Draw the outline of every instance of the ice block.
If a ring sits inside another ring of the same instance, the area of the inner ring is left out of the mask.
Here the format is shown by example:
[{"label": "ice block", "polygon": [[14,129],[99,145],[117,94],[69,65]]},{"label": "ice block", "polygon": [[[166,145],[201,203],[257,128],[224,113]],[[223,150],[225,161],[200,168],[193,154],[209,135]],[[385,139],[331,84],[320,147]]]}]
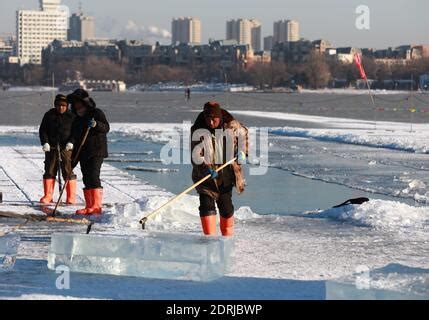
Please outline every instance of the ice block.
[{"label": "ice block", "polygon": [[139,236],[92,235],[57,233],[52,235],[50,248],[48,256],[48,268],[52,270],[61,265],[68,266],[72,272],[78,272],[165,279],[201,281],[212,281],[225,275],[231,267],[234,242],[233,238],[217,237],[207,237],[195,234],[163,233],[159,232],[145,233]]},{"label": "ice block", "polygon": [[371,270],[365,274],[356,274],[338,279],[332,280],[326,282],[326,299],[331,300],[429,300],[429,270],[414,268],[393,264],[383,268]]},{"label": "ice block", "polygon": [[7,272],[12,270],[14,266],[16,259],[17,254],[20,241],[20,236],[12,234],[0,236],[0,272]]}]

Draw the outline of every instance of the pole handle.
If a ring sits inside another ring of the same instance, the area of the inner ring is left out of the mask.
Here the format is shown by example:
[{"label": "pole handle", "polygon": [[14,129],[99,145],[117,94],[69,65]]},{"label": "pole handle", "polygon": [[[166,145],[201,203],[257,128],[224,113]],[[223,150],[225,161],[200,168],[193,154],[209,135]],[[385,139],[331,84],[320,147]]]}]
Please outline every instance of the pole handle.
[{"label": "pole handle", "polygon": [[[144,228],[145,224],[148,220],[156,215],[163,209],[174,202],[178,200],[191,191],[206,181],[211,178],[211,175],[209,174],[199,181],[193,185],[188,188],[184,191],[171,199],[166,203],[148,215],[140,220],[139,223],[142,224],[144,230]],[[219,172],[224,169],[238,159],[235,157],[217,169],[216,168],[216,172]]]},{"label": "pole handle", "polygon": [[[63,187],[60,193],[59,197],[57,201],[54,209],[52,213],[52,216],[55,216],[60,202],[66,188],[70,180],[71,175],[72,171],[68,174],[68,175]],[[88,127],[83,138],[75,157],[72,163],[76,163],[79,158],[81,152],[84,144],[85,144],[89,134],[91,128]]]}]

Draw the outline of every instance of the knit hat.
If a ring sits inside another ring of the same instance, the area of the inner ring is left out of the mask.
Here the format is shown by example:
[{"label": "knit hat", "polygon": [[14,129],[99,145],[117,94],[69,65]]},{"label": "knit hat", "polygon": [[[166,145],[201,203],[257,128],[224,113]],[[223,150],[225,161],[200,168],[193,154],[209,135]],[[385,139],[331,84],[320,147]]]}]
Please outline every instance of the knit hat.
[{"label": "knit hat", "polygon": [[204,113],[206,117],[218,118],[222,118],[222,110],[220,107],[219,103],[218,103],[214,101],[209,101],[211,102],[207,102],[204,106]]},{"label": "knit hat", "polygon": [[59,94],[57,95],[56,95],[55,99],[54,104],[57,105],[63,102],[69,103],[68,102],[67,97],[65,95]]}]

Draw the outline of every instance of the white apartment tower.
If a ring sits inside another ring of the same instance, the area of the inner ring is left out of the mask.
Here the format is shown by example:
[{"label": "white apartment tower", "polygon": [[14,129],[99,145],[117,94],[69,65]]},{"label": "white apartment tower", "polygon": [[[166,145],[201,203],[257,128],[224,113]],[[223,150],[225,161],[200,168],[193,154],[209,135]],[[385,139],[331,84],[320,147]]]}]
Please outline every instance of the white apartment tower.
[{"label": "white apartment tower", "polygon": [[273,44],[274,43],[295,42],[300,40],[300,29],[299,22],[294,20],[282,20],[274,22]]},{"label": "white apartment tower", "polygon": [[233,19],[226,22],[226,40],[236,40],[239,44],[243,44],[250,45],[254,51],[261,51],[262,30],[262,26],[260,22],[256,20],[252,19]]},{"label": "white apartment tower", "polygon": [[173,19],[172,24],[172,44],[181,43],[192,43],[197,44],[201,43],[201,23],[200,19],[193,17],[182,17]]},{"label": "white apartment tower", "polygon": [[39,0],[40,6],[40,10],[18,10],[16,16],[17,54],[21,65],[28,64],[42,64],[42,50],[54,40],[67,40],[68,18],[68,11],[61,4],[61,0]]}]

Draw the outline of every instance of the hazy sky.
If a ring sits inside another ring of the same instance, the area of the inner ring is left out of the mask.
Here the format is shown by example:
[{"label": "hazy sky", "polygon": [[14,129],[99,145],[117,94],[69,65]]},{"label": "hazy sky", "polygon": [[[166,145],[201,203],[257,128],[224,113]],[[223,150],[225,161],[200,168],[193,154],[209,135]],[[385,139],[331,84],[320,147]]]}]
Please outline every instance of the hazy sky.
[{"label": "hazy sky", "polygon": [[[425,0],[263,0],[161,0],[154,1],[138,0],[117,0],[113,1],[99,0],[62,0],[63,4],[69,6],[72,12],[77,11],[80,2],[82,2],[84,10],[96,18],[97,37],[117,37],[140,38],[150,42],[158,40],[167,44],[172,17],[185,16],[198,16],[202,21],[203,42],[210,38],[221,39],[225,37],[225,23],[227,19],[240,17],[247,18],[256,18],[263,23],[263,36],[271,35],[273,21],[281,19],[297,19],[301,24],[301,36],[311,40],[323,38],[329,40],[336,46],[355,46],[380,48],[405,44],[429,43],[429,1]],[[0,33],[15,31],[15,12],[17,8],[29,9],[38,7],[38,0],[0,0]],[[369,6],[371,13],[371,30],[360,31],[355,28],[356,15],[355,8],[361,4]]]}]

